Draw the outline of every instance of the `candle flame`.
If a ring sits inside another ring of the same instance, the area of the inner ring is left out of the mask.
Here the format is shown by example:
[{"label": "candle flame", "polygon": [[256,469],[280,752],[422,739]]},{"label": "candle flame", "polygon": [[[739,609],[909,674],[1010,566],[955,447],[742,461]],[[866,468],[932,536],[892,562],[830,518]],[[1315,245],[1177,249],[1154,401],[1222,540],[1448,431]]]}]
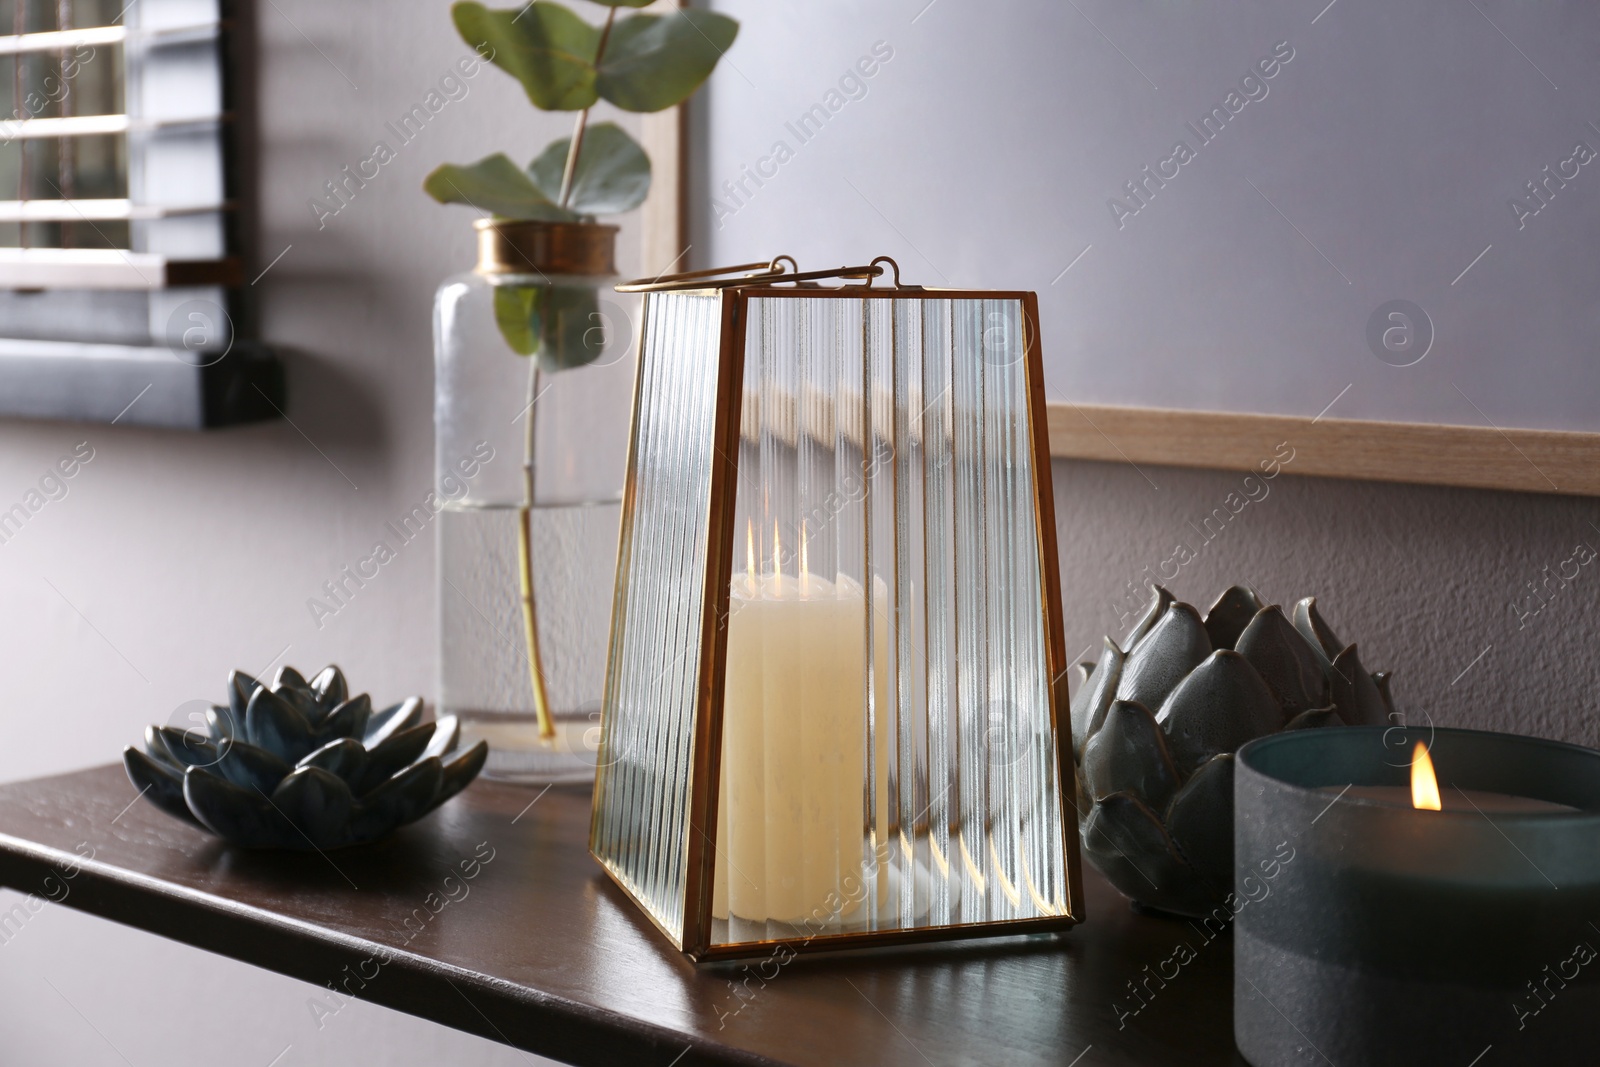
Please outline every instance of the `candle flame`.
[{"label": "candle flame", "polygon": [[1428,750],[1423,743],[1419,742],[1414,747],[1414,756],[1411,766],[1411,786],[1413,807],[1417,809],[1434,810],[1441,810],[1442,806],[1436,775]]},{"label": "candle flame", "polygon": [[747,520],[747,578],[750,589],[754,590],[756,586],[756,571],[753,526],[753,520]]}]

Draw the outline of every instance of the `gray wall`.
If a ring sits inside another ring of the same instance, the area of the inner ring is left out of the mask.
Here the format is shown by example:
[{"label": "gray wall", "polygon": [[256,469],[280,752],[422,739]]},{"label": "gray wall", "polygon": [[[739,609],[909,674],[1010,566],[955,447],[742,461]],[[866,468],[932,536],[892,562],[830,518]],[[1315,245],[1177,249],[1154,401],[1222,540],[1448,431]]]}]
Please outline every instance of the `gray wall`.
[{"label": "gray wall", "polygon": [[[96,457],[0,551],[0,660],[7,668],[0,708],[0,779],[16,779],[105,762],[188,699],[216,695],[229,667],[257,670],[282,657],[311,668],[335,660],[378,696],[433,692],[435,635],[432,544],[419,540],[320,630],[304,602],[431,486],[429,301],[439,277],[470,261],[469,212],[432,207],[417,190],[422,175],[440,159],[469,160],[503,146],[528,156],[566,126],[534,115],[506,77],[487,71],[351,205],[319,231],[306,203],[340,167],[366,155],[387,120],[424,93],[463,51],[447,26],[444,0],[273,1],[254,15],[262,45],[261,264],[294,245],[259,284],[264,333],[288,355],[294,421],[202,436],[65,424],[0,423],[0,504],[18,500],[57,457],[88,440]],[[1509,605],[1582,542],[1600,546],[1600,508],[1581,500],[1301,479],[1286,473],[1244,510],[1168,584],[1181,596],[1203,603],[1232,580],[1248,580],[1279,601],[1317,592],[1340,635],[1360,643],[1369,668],[1394,668],[1400,701],[1445,723],[1495,726],[1595,744],[1596,667],[1587,647],[1600,611],[1600,573],[1591,563],[1520,630]],[[382,1009],[353,1005],[319,1028],[306,1003],[316,989],[51,906],[0,947],[0,1025],[8,1061],[24,1064],[247,1064],[441,1063],[510,1065],[526,1058]],[[1056,467],[1070,650],[1120,629],[1118,594],[1165,558],[1241,481],[1235,474],[1069,463]],[[878,253],[894,235],[870,217],[844,233]],[[847,60],[859,51],[854,37],[838,44]],[[20,899],[0,893],[0,911]]]},{"label": "gray wall", "polygon": [[[1137,609],[1128,584],[1155,576],[1179,597],[1204,609],[1232,582],[1251,583],[1267,600],[1287,605],[1304,595],[1317,595],[1319,607],[1342,640],[1356,642],[1368,670],[1392,669],[1395,699],[1410,721],[1521,732],[1594,746],[1600,743],[1600,660],[1591,649],[1600,621],[1600,508],[1593,499],[1332,480],[1283,474],[1246,492],[1243,474],[1074,461],[1055,465],[1068,655],[1075,656],[1105,633],[1120,638]],[[1180,567],[1180,544],[1197,554]]]}]

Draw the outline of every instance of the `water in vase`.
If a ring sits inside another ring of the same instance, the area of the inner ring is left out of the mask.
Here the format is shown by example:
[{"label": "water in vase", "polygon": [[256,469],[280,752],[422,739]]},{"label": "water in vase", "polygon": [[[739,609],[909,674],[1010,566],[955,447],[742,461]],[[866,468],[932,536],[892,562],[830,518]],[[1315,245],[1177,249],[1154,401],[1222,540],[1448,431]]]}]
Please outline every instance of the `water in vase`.
[{"label": "water in vase", "polygon": [[533,701],[519,589],[518,542],[521,509],[513,505],[450,504],[439,516],[441,664],[440,711],[462,718],[464,745],[486,737],[492,746],[485,774],[504,779],[536,781],[592,781],[597,749],[621,504],[615,501],[535,506],[530,513],[534,596],[538,607],[540,656],[557,735],[553,743],[542,742],[530,713]]}]

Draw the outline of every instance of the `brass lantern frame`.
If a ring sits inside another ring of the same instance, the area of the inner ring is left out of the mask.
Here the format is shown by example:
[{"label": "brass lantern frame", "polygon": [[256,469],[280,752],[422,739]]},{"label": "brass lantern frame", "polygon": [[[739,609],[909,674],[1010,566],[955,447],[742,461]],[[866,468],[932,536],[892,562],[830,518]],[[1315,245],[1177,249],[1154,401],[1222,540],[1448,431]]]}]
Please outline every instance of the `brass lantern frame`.
[{"label": "brass lantern frame", "polygon": [[[781,945],[800,953],[1066,930],[1084,919],[1075,765],[1072,754],[1059,566],[1037,299],[1032,291],[950,289],[901,284],[895,261],[883,256],[866,265],[800,273],[792,257],[782,255],[773,260],[617,284],[618,293],[691,292],[720,298],[719,362],[714,417],[704,586],[700,593],[701,629],[689,804],[681,939],[660,923],[619,872],[595,850],[604,803],[602,773],[612,758],[609,724],[603,716],[590,837],[590,851],[612,880],[674,945],[695,961],[753,957]],[[735,507],[748,305],[756,298],[875,300],[922,296],[1019,301],[1023,328],[1028,442],[1034,466],[1033,499],[1040,579],[1050,725],[1054,737],[1067,901],[1061,914],[1027,918],[712,944],[713,882],[721,777],[723,701],[726,677],[727,626],[735,544]],[[635,505],[638,428],[648,321],[640,330],[623,511],[620,530],[618,584],[613,604],[612,643],[616,640]],[[873,284],[892,270],[892,285]],[[819,285],[824,279],[856,284]]]}]

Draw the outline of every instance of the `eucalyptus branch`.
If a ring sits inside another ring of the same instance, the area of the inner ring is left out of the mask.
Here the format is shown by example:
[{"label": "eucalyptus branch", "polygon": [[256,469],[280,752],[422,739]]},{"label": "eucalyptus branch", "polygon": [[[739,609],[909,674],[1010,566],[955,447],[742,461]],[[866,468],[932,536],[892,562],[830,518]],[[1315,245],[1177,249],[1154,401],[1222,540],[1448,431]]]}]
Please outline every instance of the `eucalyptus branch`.
[{"label": "eucalyptus branch", "polygon": [[[558,204],[564,210],[568,205],[586,129],[590,108],[584,108],[577,116],[564,169]],[[597,68],[602,59],[615,18],[617,9],[613,7],[609,11],[599,39],[594,62]]]},{"label": "eucalyptus branch", "polygon": [[540,738],[545,742],[551,742],[557,734],[550,707],[539,642],[532,555],[532,511],[535,500],[535,456],[537,404],[539,397],[540,367],[537,354],[529,357],[529,376],[523,463],[524,501],[519,514],[518,544],[519,588],[524,625],[525,646],[536,720]]}]

